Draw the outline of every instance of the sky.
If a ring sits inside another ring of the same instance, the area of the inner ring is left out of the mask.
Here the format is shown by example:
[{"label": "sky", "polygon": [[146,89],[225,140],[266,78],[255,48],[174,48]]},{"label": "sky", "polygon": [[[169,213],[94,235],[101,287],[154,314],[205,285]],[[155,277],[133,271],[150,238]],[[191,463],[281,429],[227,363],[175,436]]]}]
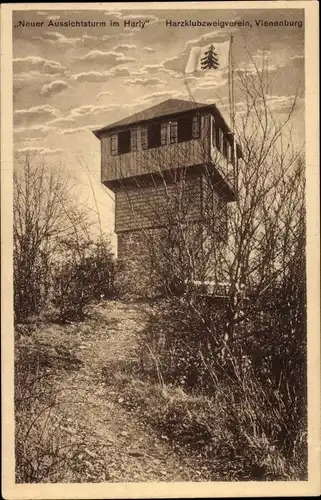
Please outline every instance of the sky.
[{"label": "sky", "polygon": [[[72,180],[74,189],[81,203],[86,203],[94,212],[98,206],[105,232],[112,233],[114,226],[114,206],[112,193],[100,184],[100,143],[91,130],[105,126],[170,98],[189,99],[191,94],[196,101],[207,103],[215,102],[225,118],[229,121],[227,69],[192,74],[186,81],[184,70],[191,48],[226,41],[233,33],[233,60],[237,68],[251,70],[254,61],[259,64],[263,51],[267,58],[272,83],[267,99],[269,107],[276,117],[282,118],[291,106],[294,94],[298,96],[298,105],[293,117],[293,136],[299,147],[304,137],[304,24],[303,11],[298,9],[275,10],[155,10],[105,11],[84,10],[72,11],[14,11],[13,17],[14,150],[18,152],[30,152],[54,167],[63,168]],[[244,26],[176,26],[172,23],[186,21],[241,21]],[[302,21],[303,26],[273,27],[256,26],[258,21]],[[105,22],[107,26],[93,26],[67,27],[54,24],[68,21]],[[37,26],[27,26],[27,22],[40,24]],[[116,238],[112,235],[113,245]]]}]

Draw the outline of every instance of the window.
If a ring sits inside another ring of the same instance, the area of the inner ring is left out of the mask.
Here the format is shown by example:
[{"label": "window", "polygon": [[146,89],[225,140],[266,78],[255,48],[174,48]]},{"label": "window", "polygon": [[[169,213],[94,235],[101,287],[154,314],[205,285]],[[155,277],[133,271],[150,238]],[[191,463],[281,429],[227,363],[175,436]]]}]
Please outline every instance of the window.
[{"label": "window", "polygon": [[148,126],[148,148],[152,148],[159,147],[161,144],[161,128],[160,123],[155,122],[157,123],[150,123]]},{"label": "window", "polygon": [[219,136],[220,148],[219,148],[222,153],[223,153],[224,147],[224,135],[222,130],[220,128],[219,130]]},{"label": "window", "polygon": [[167,123],[162,123],[161,126],[161,145],[166,145],[167,143]]},{"label": "window", "polygon": [[111,155],[116,155],[117,153],[117,135],[112,135],[111,138],[111,143],[110,141],[111,147]]},{"label": "window", "polygon": [[192,138],[194,139],[198,139],[200,136],[200,118],[199,116],[195,116],[194,118],[193,116],[192,127]]},{"label": "window", "polygon": [[220,128],[219,127],[215,127],[215,143],[218,150],[221,151],[221,137],[222,133]]},{"label": "window", "polygon": [[173,121],[175,122],[170,122],[170,143],[176,143],[178,139],[178,125],[177,121]]},{"label": "window", "polygon": [[189,116],[185,117],[183,117],[179,119],[178,124],[178,142],[182,142],[189,141],[192,139],[192,130],[193,118]]},{"label": "window", "polygon": [[216,132],[215,121],[213,117],[212,120],[212,144],[215,145],[216,145]]},{"label": "window", "polygon": [[141,145],[142,149],[147,149],[148,145],[148,143],[147,136],[148,136],[147,132],[147,127],[145,126],[141,128]]},{"label": "window", "polygon": [[228,144],[226,139],[223,135],[223,154],[227,159],[228,157]]},{"label": "window", "polygon": [[130,151],[130,145],[131,137],[130,130],[125,130],[127,131],[123,131],[118,134],[118,154],[122,154],[126,153]]},{"label": "window", "polygon": [[136,129],[132,129],[131,132],[130,143],[131,151],[137,151],[138,147],[137,137],[138,133],[138,130]]},{"label": "window", "polygon": [[226,148],[226,143],[223,132],[222,131],[219,127],[215,127],[215,144],[218,150],[224,154],[228,153],[227,152],[225,148]]}]

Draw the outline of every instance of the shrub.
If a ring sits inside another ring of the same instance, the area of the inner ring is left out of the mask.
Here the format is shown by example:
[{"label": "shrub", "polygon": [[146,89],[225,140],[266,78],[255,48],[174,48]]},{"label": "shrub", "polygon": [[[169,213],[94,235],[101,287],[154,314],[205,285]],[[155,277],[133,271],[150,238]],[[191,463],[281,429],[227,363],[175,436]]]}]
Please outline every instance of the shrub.
[{"label": "shrub", "polygon": [[82,449],[82,443],[75,441],[71,441],[70,435],[65,432],[65,423],[63,417],[57,412],[59,391],[54,375],[58,373],[62,368],[68,370],[77,369],[79,362],[73,355],[61,352],[59,356],[55,350],[44,345],[39,347],[32,337],[16,340],[15,365],[15,450],[16,483],[59,482],[71,477],[73,468],[73,460],[78,456]]},{"label": "shrub", "polygon": [[85,307],[91,302],[97,300],[114,298],[118,293],[115,279],[116,275],[116,267],[109,241],[100,238],[97,242],[89,241],[80,243],[77,241],[66,241],[61,244],[63,258],[56,265],[56,269],[54,281],[54,287],[55,297],[53,301],[54,305],[58,308],[61,321],[72,321],[83,320],[85,316]]},{"label": "shrub", "polygon": [[[226,383],[220,383],[211,396],[188,393],[178,387],[157,385],[135,379],[127,373],[114,373],[113,386],[117,386],[121,391],[121,400],[119,396],[119,391],[115,392],[115,399],[123,405],[128,412],[137,414],[140,419],[155,430],[162,439],[168,440],[178,453],[187,453],[197,457],[209,480],[306,480],[306,462],[303,447],[297,446],[295,459],[289,460],[280,444],[278,433],[281,427],[280,418],[281,408],[273,407],[257,382],[251,381],[245,384],[235,383],[232,387]],[[107,366],[108,384],[111,384],[110,373]],[[303,432],[299,437],[303,443],[305,439]]]},{"label": "shrub", "polygon": [[297,283],[297,288],[290,293],[279,286],[270,291],[251,312],[246,319],[235,326],[233,337],[227,345],[224,338],[226,322],[225,310],[204,297],[193,295],[171,296],[160,302],[155,303],[155,314],[142,339],[141,353],[150,381],[181,388],[189,394],[196,391],[211,402],[193,413],[194,417],[190,417],[191,409],[190,404],[171,402],[157,413],[157,427],[177,441],[186,440],[195,448],[197,440],[193,443],[192,435],[203,435],[201,441],[211,441],[211,447],[203,447],[203,456],[219,457],[223,460],[237,478],[296,479],[305,478],[307,463],[307,426],[305,298],[302,287]]}]

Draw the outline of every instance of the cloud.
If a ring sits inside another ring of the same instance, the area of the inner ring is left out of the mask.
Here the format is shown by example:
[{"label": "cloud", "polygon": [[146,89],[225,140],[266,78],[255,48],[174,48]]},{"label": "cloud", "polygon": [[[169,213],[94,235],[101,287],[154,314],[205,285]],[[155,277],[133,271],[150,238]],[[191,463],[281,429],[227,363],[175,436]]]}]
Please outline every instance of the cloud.
[{"label": "cloud", "polygon": [[97,95],[97,99],[100,97],[113,95],[109,92],[101,92]]},{"label": "cloud", "polygon": [[152,74],[157,74],[161,73],[165,74],[169,76],[173,76],[173,77],[177,74],[171,70],[164,67],[162,63],[160,64],[151,64],[143,66],[140,71],[133,71],[130,76],[138,76],[136,77],[145,76],[149,76]]},{"label": "cloud", "polygon": [[65,151],[61,148],[53,149],[42,147],[25,147],[27,148],[22,148],[17,150],[18,153],[23,154],[32,154],[44,156],[45,155],[55,155],[60,154]]},{"label": "cloud", "polygon": [[55,108],[50,105],[45,105],[41,106],[37,106],[26,109],[19,109],[14,112],[14,120],[15,126],[27,126],[30,124],[35,124],[49,121],[59,116],[60,112],[57,108]]},{"label": "cloud", "polygon": [[98,129],[103,127],[106,124],[104,123],[100,123],[99,125],[95,124],[88,125],[71,128],[62,129],[60,132],[61,135],[68,135],[84,133],[92,132],[94,129]]},{"label": "cloud", "polygon": [[81,48],[94,49],[98,46],[102,46],[106,43],[116,40],[118,43],[122,40],[127,38],[131,36],[131,33],[117,33],[110,35],[108,34],[100,36],[89,35],[85,33],[79,36],[67,36],[61,33],[52,31],[48,31],[41,34],[42,35],[33,36],[31,40],[36,40],[41,42],[44,44],[57,47],[70,48]]},{"label": "cloud", "polygon": [[96,83],[105,82],[112,78],[123,77],[130,76],[130,73],[127,67],[121,67],[106,71],[101,72],[97,71],[93,71],[85,72],[73,75],[72,75],[71,79],[80,82],[91,82]]},{"label": "cloud", "polygon": [[137,48],[137,46],[136,45],[128,44],[120,44],[116,46],[111,50],[118,52],[117,51],[121,50],[122,51],[132,50]]},{"label": "cloud", "polygon": [[271,50],[265,49],[258,49],[255,55],[252,56],[253,59],[257,59],[260,60],[264,59],[268,57],[272,54]]},{"label": "cloud", "polygon": [[284,96],[284,95],[279,96],[277,95],[267,95],[266,97],[267,101],[267,105],[270,110],[281,114],[285,114],[289,113],[295,102],[297,107],[300,107],[305,100],[301,98],[296,100],[295,95]]},{"label": "cloud", "polygon": [[81,58],[80,60],[86,62],[90,62],[108,65],[113,66],[126,63],[133,62],[135,61],[135,59],[127,57],[121,52],[112,52],[114,51],[104,52],[96,50],[90,52]]},{"label": "cloud", "polygon": [[[184,50],[188,49],[189,50],[194,46],[205,43],[206,42],[207,44],[212,43],[220,43],[227,40],[228,38],[225,33],[220,30],[215,30],[213,31],[205,34],[196,39],[190,40],[185,44],[185,48]],[[229,32],[236,31],[237,27],[231,27],[230,29],[229,27]]]},{"label": "cloud", "polygon": [[75,108],[70,111],[70,116],[75,118],[80,116],[93,115],[103,112],[109,111],[118,107],[117,105],[112,104],[110,105],[102,105],[98,106],[92,105],[86,105]]},{"label": "cloud", "polygon": [[53,75],[64,74],[67,68],[57,61],[45,59],[41,57],[35,56],[28,56],[23,58],[17,58],[13,60],[13,73],[23,73],[33,71],[41,72],[41,73]]},{"label": "cloud", "polygon": [[164,68],[163,64],[149,64],[151,65],[146,65],[142,68],[142,72],[147,73],[166,72],[171,72]]},{"label": "cloud", "polygon": [[46,16],[48,20],[58,20],[62,17],[59,15],[49,15],[51,11],[45,12],[47,11],[37,11],[37,14],[41,16]]},{"label": "cloud", "polygon": [[304,54],[297,54],[290,58],[290,64],[296,68],[300,69],[304,66],[305,62],[305,58]]},{"label": "cloud", "polygon": [[213,75],[210,75],[210,78],[202,79],[201,81],[197,80],[195,82],[195,88],[196,90],[201,89],[213,89],[228,84],[228,79],[222,75],[221,75],[216,74],[214,78]]},{"label": "cloud", "polygon": [[42,36],[37,36],[33,37],[33,39],[48,43],[61,45],[68,46],[74,46],[80,42],[81,41],[81,37],[67,37],[63,34],[58,32],[50,31],[49,32],[45,32],[40,35]]},{"label": "cloud", "polygon": [[303,60],[305,59],[305,55],[303,54],[296,54],[289,59],[291,60]]},{"label": "cloud", "polygon": [[105,11],[104,14],[105,16],[112,17],[117,17],[115,18],[120,19],[122,17],[122,13],[119,11]]},{"label": "cloud", "polygon": [[60,93],[68,88],[69,88],[69,84],[67,82],[63,81],[54,81],[50,83],[43,85],[43,86],[40,92],[40,96],[45,97],[52,97]]},{"label": "cloud", "polygon": [[146,46],[145,48],[144,46],[142,50],[148,52],[153,53],[151,52],[155,52],[155,49]]},{"label": "cloud", "polygon": [[165,84],[165,82],[164,81],[160,79],[155,77],[156,78],[142,79],[138,78],[134,79],[129,79],[124,82],[126,85],[135,86],[145,86],[156,85]]},{"label": "cloud", "polygon": [[155,100],[164,100],[172,98],[177,98],[186,97],[181,92],[177,91],[166,91],[162,92],[156,92],[152,94],[148,94],[137,99],[134,103],[136,105],[142,105],[150,102]]},{"label": "cloud", "polygon": [[41,36],[34,36],[32,40],[38,40],[45,44],[49,44],[52,46],[70,48],[92,48],[96,46],[100,43],[108,38],[108,34],[100,37],[89,35],[85,33],[78,37],[67,37],[63,34],[58,32],[49,31],[41,34]]},{"label": "cloud", "polygon": [[14,130],[14,134],[18,136],[22,140],[37,140],[35,139],[41,140],[49,133],[51,133],[56,130],[56,127],[54,127],[46,125],[29,125],[25,127],[15,127]]},{"label": "cloud", "polygon": [[62,128],[70,127],[71,124],[78,127],[78,128],[84,126],[81,122],[88,120],[88,116],[91,119],[95,119],[95,117],[99,115],[108,113],[115,110],[119,108],[119,106],[114,104],[107,105],[85,105],[81,106],[71,109],[69,113],[65,116],[56,118],[49,122],[49,125],[52,126]]}]

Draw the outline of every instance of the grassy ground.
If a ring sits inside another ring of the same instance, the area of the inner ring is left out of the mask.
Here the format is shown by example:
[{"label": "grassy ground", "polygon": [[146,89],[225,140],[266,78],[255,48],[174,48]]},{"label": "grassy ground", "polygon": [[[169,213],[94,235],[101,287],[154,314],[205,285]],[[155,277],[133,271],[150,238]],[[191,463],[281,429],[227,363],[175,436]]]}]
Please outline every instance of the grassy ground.
[{"label": "grassy ground", "polygon": [[[18,379],[16,395],[26,394],[26,384],[30,390],[29,404],[25,405],[25,395],[19,402],[16,416],[17,428],[16,453],[20,458],[17,468],[17,482],[88,482],[190,481],[205,480],[209,478],[208,470],[196,455],[183,454],[170,444],[167,436],[155,431],[141,418],[142,414],[134,401],[130,402],[129,382],[138,385],[144,382],[135,379],[125,368],[139,365],[136,350],[139,333],[144,326],[142,307],[118,302],[111,302],[94,308],[90,317],[84,323],[64,326],[46,322],[33,326],[31,334],[17,335],[16,347],[19,359],[27,359],[23,352],[34,353],[37,365],[36,376],[28,382],[25,376],[30,367],[23,371],[19,365],[16,371]],[[159,405],[163,406],[162,393],[156,393]],[[40,373],[43,383],[34,382]],[[34,386],[42,387],[35,396]],[[151,401],[156,397],[153,392]],[[29,424],[35,420],[34,426]]]},{"label": "grassy ground", "polygon": [[291,455],[286,456],[280,439],[278,427],[282,414],[264,404],[264,395],[257,386],[250,386],[237,397],[239,387],[231,388],[227,384],[218,386],[210,397],[195,392],[187,394],[180,386],[165,385],[152,356],[141,356],[141,340],[152,311],[146,305],[116,301],[94,306],[85,322],[66,325],[60,325],[46,321],[31,324],[17,329],[16,350],[16,482],[116,482],[250,480],[293,480],[306,478],[305,432],[299,434]]}]

